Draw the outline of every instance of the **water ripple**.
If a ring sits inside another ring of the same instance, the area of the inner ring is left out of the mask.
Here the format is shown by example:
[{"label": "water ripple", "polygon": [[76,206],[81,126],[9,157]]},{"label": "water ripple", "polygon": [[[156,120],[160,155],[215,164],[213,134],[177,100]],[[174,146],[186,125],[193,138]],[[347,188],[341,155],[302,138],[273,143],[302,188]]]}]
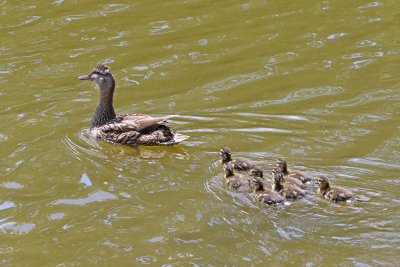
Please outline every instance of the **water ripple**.
[{"label": "water ripple", "polygon": [[328,96],[337,95],[343,93],[344,89],[342,87],[324,86],[323,87],[307,88],[300,89],[296,91],[290,93],[282,99],[276,100],[265,100],[256,102],[251,105],[251,107],[257,107],[273,105],[286,103],[297,102],[307,100],[318,97],[324,96]]},{"label": "water ripple", "polygon": [[201,88],[196,88],[195,90],[197,94],[199,90],[201,92],[204,94],[211,94],[216,92],[228,90],[234,87],[244,84],[252,82],[259,79],[266,78],[272,75],[274,73],[270,70],[263,70],[252,73],[237,75],[232,76],[220,81],[214,82],[206,85]]},{"label": "water ripple", "polygon": [[331,104],[327,104],[327,107],[344,107],[355,106],[364,105],[373,102],[386,100],[395,101],[399,101],[400,99],[400,93],[394,90],[390,89],[382,89],[374,92],[366,93],[351,99],[341,100],[342,101],[337,101]]},{"label": "water ripple", "polygon": [[95,202],[99,202],[112,199],[116,199],[117,198],[114,194],[100,190],[90,194],[87,198],[69,199],[60,199],[54,202],[54,204],[59,205],[57,204],[77,205],[84,205]]}]

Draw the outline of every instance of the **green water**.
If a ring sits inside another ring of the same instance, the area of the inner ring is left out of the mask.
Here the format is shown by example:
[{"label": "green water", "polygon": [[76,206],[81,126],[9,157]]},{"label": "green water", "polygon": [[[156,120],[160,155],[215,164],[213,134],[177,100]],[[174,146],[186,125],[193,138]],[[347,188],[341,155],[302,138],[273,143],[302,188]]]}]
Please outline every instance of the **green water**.
[{"label": "green water", "polygon": [[[129,266],[145,264],[160,266],[247,266],[251,265],[268,266],[356,266],[399,265],[400,221],[400,133],[399,10],[396,1],[119,1],[1,1],[0,48],[0,262],[3,266]],[[290,166],[306,171],[315,176],[327,175],[332,183],[349,188],[359,201],[351,205],[333,204],[317,196],[315,187],[309,197],[281,208],[266,207],[255,203],[252,194],[232,192],[222,184],[223,173],[217,153],[222,146],[229,146],[236,156],[248,157],[268,171],[277,157],[286,157]],[[175,147],[133,148],[92,141],[87,133],[99,94],[92,83],[77,80],[78,75],[88,74],[99,62],[107,63],[111,68],[117,84],[114,105],[117,113],[137,112],[155,115],[180,114],[170,122],[173,128],[192,138]]]}]

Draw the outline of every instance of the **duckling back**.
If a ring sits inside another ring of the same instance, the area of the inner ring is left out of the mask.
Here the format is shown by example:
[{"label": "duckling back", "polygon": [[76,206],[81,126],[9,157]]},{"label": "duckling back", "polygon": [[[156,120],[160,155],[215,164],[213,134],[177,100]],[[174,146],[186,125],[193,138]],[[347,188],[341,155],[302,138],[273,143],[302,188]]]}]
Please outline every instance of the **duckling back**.
[{"label": "duckling back", "polygon": [[242,174],[236,173],[234,171],[233,164],[230,162],[223,164],[224,172],[225,170],[224,178],[226,185],[233,189],[242,191],[246,191],[250,190],[250,178]]}]

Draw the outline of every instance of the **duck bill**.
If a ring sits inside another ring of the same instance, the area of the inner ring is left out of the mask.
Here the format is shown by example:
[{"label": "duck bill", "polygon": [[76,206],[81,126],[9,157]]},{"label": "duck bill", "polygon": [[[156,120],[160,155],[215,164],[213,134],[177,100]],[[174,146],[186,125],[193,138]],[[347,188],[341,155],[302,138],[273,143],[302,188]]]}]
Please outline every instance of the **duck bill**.
[{"label": "duck bill", "polygon": [[88,80],[92,81],[92,80],[89,74],[87,75],[79,76],[78,79],[81,80]]}]

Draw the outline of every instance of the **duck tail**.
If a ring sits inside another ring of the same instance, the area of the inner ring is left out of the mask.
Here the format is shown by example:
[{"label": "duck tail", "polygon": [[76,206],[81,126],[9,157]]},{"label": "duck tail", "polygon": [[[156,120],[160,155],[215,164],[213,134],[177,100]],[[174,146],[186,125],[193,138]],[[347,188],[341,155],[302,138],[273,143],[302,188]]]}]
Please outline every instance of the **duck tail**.
[{"label": "duck tail", "polygon": [[174,138],[175,143],[178,143],[183,141],[189,138],[190,136],[178,133],[175,133]]}]

